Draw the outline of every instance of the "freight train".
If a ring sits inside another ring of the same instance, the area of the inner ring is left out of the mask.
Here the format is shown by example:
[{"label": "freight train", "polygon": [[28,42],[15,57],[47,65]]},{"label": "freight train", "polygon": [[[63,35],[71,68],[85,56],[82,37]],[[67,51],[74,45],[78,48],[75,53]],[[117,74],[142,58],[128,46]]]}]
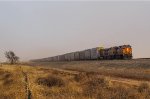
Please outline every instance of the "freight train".
[{"label": "freight train", "polygon": [[120,59],[132,59],[132,47],[129,45],[123,45],[121,46],[117,46],[108,48],[98,47],[90,49],[88,49],[81,51],[74,52],[68,53],[65,54],[52,57],[45,58],[41,59],[31,60],[35,62],[37,62],[35,61],[42,62],[46,62],[61,61],[73,61],[88,60],[105,60]]}]

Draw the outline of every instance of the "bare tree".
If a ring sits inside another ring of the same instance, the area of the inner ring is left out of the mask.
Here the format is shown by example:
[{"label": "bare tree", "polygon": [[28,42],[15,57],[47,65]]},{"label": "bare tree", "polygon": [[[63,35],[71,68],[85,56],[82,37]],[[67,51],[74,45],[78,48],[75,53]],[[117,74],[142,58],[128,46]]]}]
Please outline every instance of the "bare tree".
[{"label": "bare tree", "polygon": [[5,55],[8,60],[10,64],[14,64],[18,62],[19,61],[19,57],[15,55],[16,54],[12,51],[7,51],[9,52],[5,52]]}]

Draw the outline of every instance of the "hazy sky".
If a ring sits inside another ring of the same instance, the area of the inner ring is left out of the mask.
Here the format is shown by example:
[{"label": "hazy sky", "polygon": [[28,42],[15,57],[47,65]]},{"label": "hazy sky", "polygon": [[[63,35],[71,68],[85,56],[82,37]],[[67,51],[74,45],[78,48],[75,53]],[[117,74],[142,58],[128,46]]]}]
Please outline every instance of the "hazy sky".
[{"label": "hazy sky", "polygon": [[9,1],[5,2],[0,0],[0,61],[5,60],[4,56],[4,52],[9,50],[13,50],[22,60],[27,60],[37,58],[49,57],[50,56],[62,54],[68,52],[76,51],[94,47],[98,46],[109,47],[119,45],[128,44],[132,45],[134,58],[145,57],[150,57],[150,1],[140,2],[142,1],[129,1],[123,2],[111,1],[107,2],[101,1],[74,1],[70,2],[64,1],[58,1],[56,2],[52,1],[36,2],[30,1],[26,2],[24,1],[20,2],[14,1]]}]

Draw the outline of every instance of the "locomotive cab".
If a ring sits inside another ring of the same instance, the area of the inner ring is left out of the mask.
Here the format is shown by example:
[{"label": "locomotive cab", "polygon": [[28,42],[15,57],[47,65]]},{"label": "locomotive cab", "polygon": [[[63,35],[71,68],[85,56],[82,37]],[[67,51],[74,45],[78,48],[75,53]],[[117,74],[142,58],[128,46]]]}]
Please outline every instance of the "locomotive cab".
[{"label": "locomotive cab", "polygon": [[122,47],[123,57],[125,59],[132,59],[132,49],[130,45],[125,45]]}]

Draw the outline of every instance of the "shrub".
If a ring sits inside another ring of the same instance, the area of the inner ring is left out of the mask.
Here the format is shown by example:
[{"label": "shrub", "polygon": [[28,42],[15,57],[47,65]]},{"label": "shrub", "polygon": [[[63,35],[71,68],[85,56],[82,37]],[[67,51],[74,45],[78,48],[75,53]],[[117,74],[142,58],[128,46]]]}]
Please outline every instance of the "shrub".
[{"label": "shrub", "polygon": [[53,76],[49,75],[49,76],[41,78],[39,78],[38,77],[37,82],[39,85],[43,85],[49,87],[57,86],[58,87],[65,86],[65,84],[64,80],[57,76]]},{"label": "shrub", "polygon": [[75,75],[75,78],[74,76],[75,81],[80,82],[84,82],[88,80],[89,82],[90,79],[94,79],[93,80],[98,78],[99,77],[101,76],[97,73],[95,72],[80,72],[80,73]]},{"label": "shrub", "polygon": [[75,81],[79,82],[87,78],[87,77],[86,73],[78,73],[80,74],[76,74],[74,78],[75,80]]},{"label": "shrub", "polygon": [[138,90],[140,93],[150,91],[150,88],[148,84],[146,83],[141,83],[141,84],[138,88]]},{"label": "shrub", "polygon": [[94,98],[97,97],[102,97],[102,92],[104,97],[105,95],[106,97],[107,92],[108,91],[106,91],[109,86],[109,85],[108,81],[104,78],[92,78],[90,79],[84,83],[83,84],[84,88],[83,86],[83,94],[89,97],[93,98],[94,96]]},{"label": "shrub", "polygon": [[4,73],[0,73],[0,80],[2,80],[9,79],[11,76],[11,74],[7,72],[2,72]]},{"label": "shrub", "polygon": [[[0,99],[9,99],[10,97],[8,95],[0,94]],[[12,99],[12,96],[11,97]]]},{"label": "shrub", "polygon": [[103,87],[107,87],[108,85],[108,80],[107,82],[105,78],[94,78],[96,79],[93,78],[86,83],[88,86],[95,87],[99,86]]},{"label": "shrub", "polygon": [[[131,88],[130,90],[121,86],[118,87],[115,87],[111,89],[111,95],[113,99],[129,99],[130,95]],[[134,99],[135,99],[133,96],[131,97]]]},{"label": "shrub", "polygon": [[0,71],[0,79],[3,83],[3,85],[8,85],[12,84],[13,80],[12,78],[12,74],[9,72],[4,71]]}]

